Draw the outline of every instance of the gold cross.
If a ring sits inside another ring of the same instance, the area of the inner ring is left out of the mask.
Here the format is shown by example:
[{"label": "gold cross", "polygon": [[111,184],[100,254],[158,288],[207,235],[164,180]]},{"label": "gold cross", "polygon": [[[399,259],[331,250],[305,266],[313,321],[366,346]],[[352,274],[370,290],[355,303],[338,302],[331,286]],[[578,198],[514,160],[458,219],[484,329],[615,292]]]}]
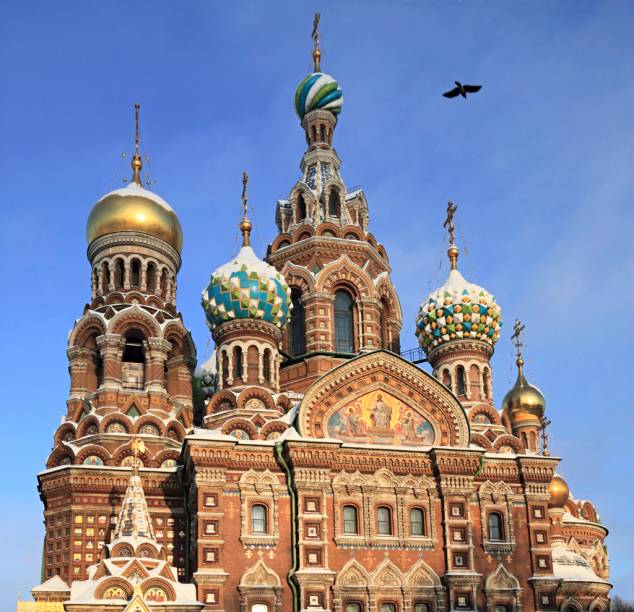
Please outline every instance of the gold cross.
[{"label": "gold cross", "polygon": [[247,218],[248,208],[248,202],[247,189],[249,177],[247,172],[243,170],[242,181],[243,187],[241,199],[242,199],[243,214],[243,218]]},{"label": "gold cross", "polygon": [[523,345],[521,341],[521,332],[525,329],[525,325],[521,323],[520,319],[516,319],[514,325],[514,332],[510,339],[515,343],[517,358],[520,359],[522,358],[522,350]]},{"label": "gold cross", "polygon": [[445,221],[443,227],[447,229],[449,234],[449,239],[450,245],[454,245],[455,241],[455,227],[453,221],[454,216],[457,210],[457,205],[450,201],[449,200],[447,208],[447,216]]}]

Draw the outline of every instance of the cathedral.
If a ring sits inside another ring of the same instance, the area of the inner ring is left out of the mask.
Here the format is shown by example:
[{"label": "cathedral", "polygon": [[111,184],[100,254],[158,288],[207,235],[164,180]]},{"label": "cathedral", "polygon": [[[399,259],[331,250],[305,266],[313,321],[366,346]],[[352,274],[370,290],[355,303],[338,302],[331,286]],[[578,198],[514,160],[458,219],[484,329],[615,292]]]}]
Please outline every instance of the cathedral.
[{"label": "cathedral", "polygon": [[457,207],[449,202],[446,219],[449,272],[445,283],[424,299],[415,317],[418,350],[401,352],[403,313],[392,281],[388,252],[370,230],[370,206],[362,189],[347,190],[334,144],[344,97],[338,82],[320,69],[321,53],[315,27],[312,72],[298,84],[293,103],[307,142],[297,182],[275,207],[276,234],[262,259],[251,248],[247,173],[242,180],[241,250],[202,281],[202,307],[215,347],[210,360],[197,366],[196,348],[176,302],[183,232],[176,210],[142,183],[143,160],[139,152],[139,110],[136,106],[136,147],[129,184],[98,199],[86,221],[91,297],[67,338],[70,390],[50,455],[38,478],[45,528],[41,584],[32,590],[34,601],[17,609],[77,612],[473,612],[606,612],[609,608],[607,533],[592,502],[573,497],[548,449],[546,399],[524,376],[521,322],[510,325],[516,350],[517,380],[498,406],[495,402],[491,358],[502,331],[502,310],[491,293],[461,275],[454,226]]}]

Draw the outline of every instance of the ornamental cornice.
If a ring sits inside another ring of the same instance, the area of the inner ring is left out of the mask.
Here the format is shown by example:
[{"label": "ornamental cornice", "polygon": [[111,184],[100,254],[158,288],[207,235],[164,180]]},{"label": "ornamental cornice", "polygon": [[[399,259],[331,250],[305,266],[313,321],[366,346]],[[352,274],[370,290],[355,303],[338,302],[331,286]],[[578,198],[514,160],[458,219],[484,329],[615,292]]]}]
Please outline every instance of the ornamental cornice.
[{"label": "ornamental cornice", "polygon": [[241,333],[245,331],[262,333],[270,337],[276,345],[281,341],[282,333],[278,327],[266,321],[249,318],[244,319],[237,319],[226,321],[215,327],[212,334],[216,343],[220,344],[224,341],[226,337],[236,332]]},{"label": "ornamental cornice", "polygon": [[392,269],[389,264],[369,242],[342,238],[321,236],[312,236],[278,249],[267,257],[268,262],[277,267],[279,264],[281,269],[287,260],[297,266],[305,267],[291,260],[296,256],[308,252],[314,253],[316,251],[322,254],[331,256],[333,261],[346,254],[350,256],[350,254],[362,255],[367,259],[371,260],[381,271],[390,273]]},{"label": "ornamental cornice", "polygon": [[493,354],[494,350],[492,346],[485,342],[474,339],[455,339],[443,343],[429,351],[428,356],[428,361],[433,364],[442,360],[448,353],[453,357],[466,356],[475,352],[481,354],[485,359],[489,360]]},{"label": "ornamental cornice", "polygon": [[92,262],[103,251],[109,248],[122,246],[129,250],[129,246],[138,246],[154,250],[160,253],[170,261],[178,273],[181,265],[181,258],[179,253],[168,243],[160,238],[139,232],[126,231],[107,234],[96,239],[90,244],[87,250],[87,258]]}]

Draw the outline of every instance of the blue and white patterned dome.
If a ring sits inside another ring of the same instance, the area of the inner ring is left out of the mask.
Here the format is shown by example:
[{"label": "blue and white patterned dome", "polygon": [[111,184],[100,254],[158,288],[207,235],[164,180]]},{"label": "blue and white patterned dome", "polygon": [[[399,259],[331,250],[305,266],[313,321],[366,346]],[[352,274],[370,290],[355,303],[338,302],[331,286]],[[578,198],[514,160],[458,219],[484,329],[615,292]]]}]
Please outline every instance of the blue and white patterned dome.
[{"label": "blue and white patterned dome", "polygon": [[317,109],[328,110],[336,116],[340,113],[343,103],[343,93],[336,80],[329,75],[319,72],[314,72],[301,81],[296,90],[295,97],[295,109],[300,119],[303,120],[304,116],[309,112]]},{"label": "blue and white patterned dome", "polygon": [[202,293],[202,304],[210,330],[224,322],[239,319],[256,319],[265,321],[283,329],[288,320],[291,308],[291,297],[290,290],[283,276],[274,268],[257,257],[249,245],[242,247],[236,257],[213,272],[209,283]]}]

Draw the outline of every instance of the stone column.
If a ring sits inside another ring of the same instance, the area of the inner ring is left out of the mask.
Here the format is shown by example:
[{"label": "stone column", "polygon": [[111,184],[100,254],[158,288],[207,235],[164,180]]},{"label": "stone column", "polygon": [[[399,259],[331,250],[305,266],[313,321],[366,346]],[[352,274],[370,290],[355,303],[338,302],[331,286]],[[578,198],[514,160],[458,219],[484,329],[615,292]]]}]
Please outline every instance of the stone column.
[{"label": "stone column", "polygon": [[[85,397],[88,393],[93,392],[97,388],[96,371],[91,378],[91,365],[94,368],[93,350],[81,347],[71,347],[67,350],[67,354],[69,361],[69,367],[71,382],[69,399],[76,399]],[[94,380],[89,379],[94,378]]]},{"label": "stone column", "polygon": [[167,368],[167,391],[171,398],[185,405],[192,406],[192,372],[194,365],[192,360],[180,355],[178,355],[167,360],[166,364]]},{"label": "stone column", "polygon": [[117,390],[121,388],[121,361],[125,339],[119,334],[106,334],[97,337],[97,343],[101,355],[103,366],[103,382],[100,389]]},{"label": "stone column", "polygon": [[146,369],[145,386],[147,391],[162,393],[166,393],[164,371],[168,353],[172,347],[171,343],[163,339],[155,337],[150,337],[147,342],[146,357]]}]

